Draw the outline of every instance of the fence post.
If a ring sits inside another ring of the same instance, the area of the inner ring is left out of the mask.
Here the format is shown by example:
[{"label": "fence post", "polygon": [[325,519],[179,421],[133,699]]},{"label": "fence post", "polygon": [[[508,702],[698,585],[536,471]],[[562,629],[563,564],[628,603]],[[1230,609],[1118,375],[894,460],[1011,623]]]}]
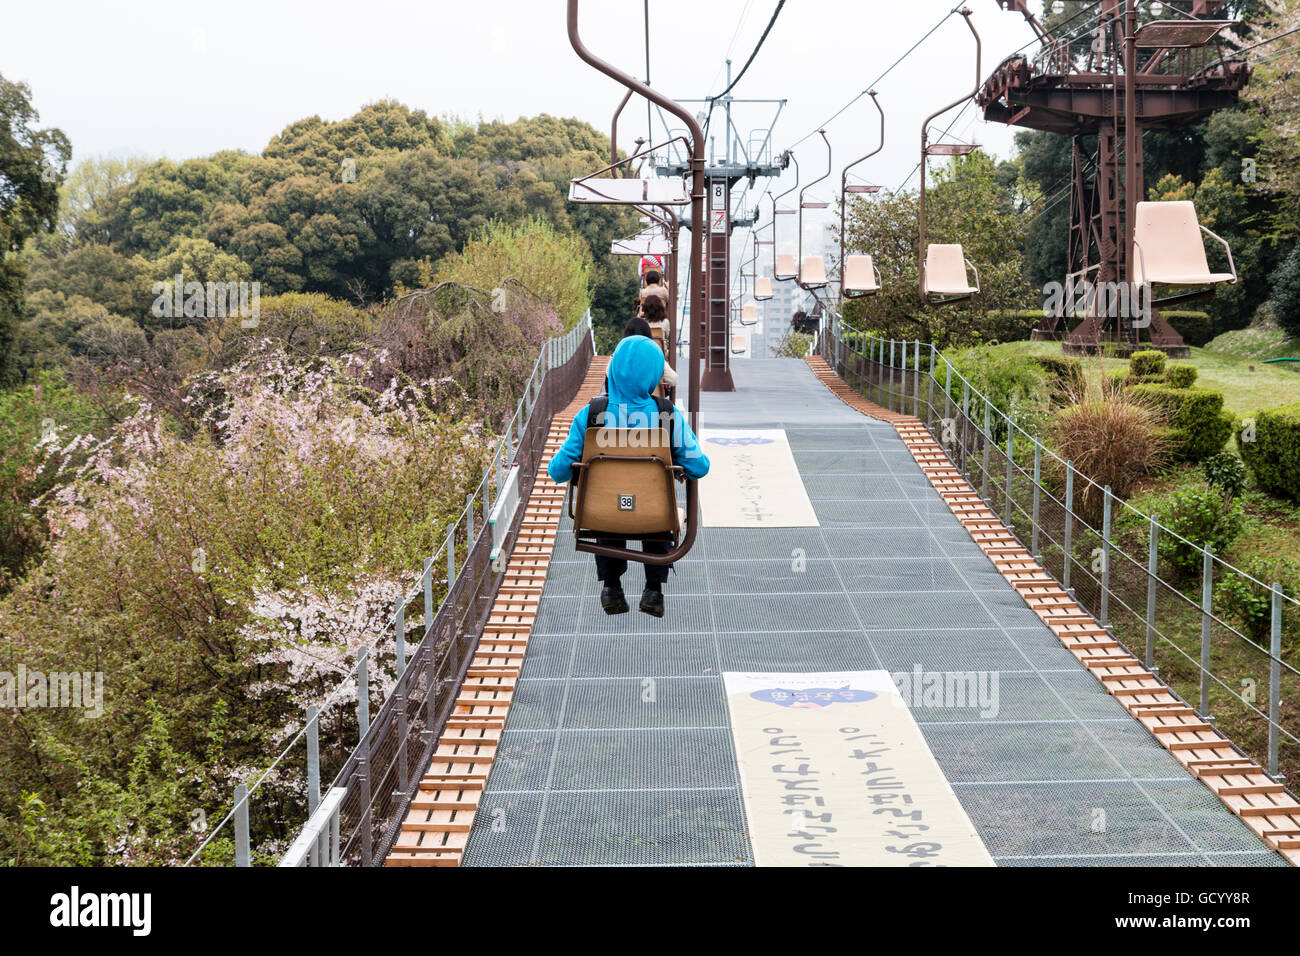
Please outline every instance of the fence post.
[{"label": "fence post", "polygon": [[424,560],[423,577],[424,599],[424,632],[427,636],[432,626],[434,614],[433,607],[433,593],[432,576],[433,558],[429,557]]},{"label": "fence post", "polygon": [[359,732],[360,738],[364,739],[368,731],[369,723],[368,650],[367,646],[358,647],[356,668],[357,680],[357,703]]},{"label": "fence post", "polygon": [[1035,439],[1034,444],[1033,473],[1032,514],[1031,523],[1031,553],[1037,561],[1039,556],[1041,485],[1041,444]]},{"label": "fence post", "polygon": [[396,666],[396,677],[400,679],[406,667],[405,628],[404,617],[406,598],[404,593],[397,597],[395,604],[394,627]]},{"label": "fence post", "polygon": [[309,816],[315,812],[321,801],[320,786],[319,732],[319,710],[317,704],[308,705],[306,723],[307,779],[307,791]]},{"label": "fence post", "polygon": [[893,406],[894,379],[895,361],[895,341],[891,337],[889,345],[889,370],[888,401],[884,404],[888,409],[892,410]]},{"label": "fence post", "polygon": [[1110,549],[1112,508],[1111,503],[1111,487],[1107,484],[1103,491],[1103,510],[1101,584],[1099,624],[1103,627],[1108,627],[1108,622],[1110,567]]},{"label": "fence post", "polygon": [[405,594],[398,596],[394,623],[395,635],[395,647],[397,658],[394,698],[398,716],[398,787],[395,796],[404,796],[408,777],[407,743],[408,735],[407,695],[402,678],[406,668],[405,629],[404,617],[405,603]]},{"label": "fence post", "polygon": [[913,397],[913,416],[920,419],[920,406],[919,402],[921,370],[921,363],[920,344],[919,339],[914,341],[914,356],[915,378]]},{"label": "fence post", "polygon": [[1201,649],[1199,699],[1200,706],[1199,711],[1201,716],[1209,722],[1212,718],[1209,712],[1209,672],[1211,652],[1211,626],[1213,591],[1213,546],[1207,545],[1204,549],[1201,627]]},{"label": "fence post", "polygon": [[984,404],[984,414],[982,471],[981,496],[987,503],[988,499],[988,488],[990,461],[990,449],[992,421],[990,401],[985,397]]},{"label": "fence post", "polygon": [[473,546],[475,535],[475,529],[474,510],[475,498],[473,494],[466,495],[467,531],[467,553]]},{"label": "fence post", "polygon": [[246,868],[251,866],[250,840],[249,822],[248,791],[247,784],[241,783],[236,786],[235,793],[235,866]]},{"label": "fence post", "polygon": [[1062,583],[1064,588],[1069,592],[1070,588],[1072,561],[1073,513],[1073,498],[1074,470],[1072,461],[1066,461],[1065,524],[1063,536],[1064,561]]},{"label": "fence post", "polygon": [[932,341],[929,346],[930,354],[929,372],[927,382],[927,412],[925,418],[927,424],[934,418],[935,406],[933,394],[937,367],[935,346]]},{"label": "fence post", "polygon": [[945,418],[951,418],[951,407],[952,367],[950,362],[945,358],[946,375],[944,393],[945,391]]},{"label": "fence post", "polygon": [[1149,519],[1150,526],[1149,537],[1147,610],[1146,631],[1145,666],[1155,672],[1154,658],[1155,646],[1155,623],[1157,588],[1159,533],[1159,525],[1154,516]]},{"label": "fence post", "polygon": [[1280,711],[1281,673],[1280,661],[1281,651],[1283,595],[1279,583],[1273,582],[1271,589],[1272,606],[1271,616],[1269,699],[1268,756],[1268,773],[1275,780],[1281,781],[1278,774]]},{"label": "fence post", "polygon": [[453,525],[448,536],[446,549],[447,555],[447,584],[449,596],[456,578],[455,553],[455,525]]},{"label": "fence post", "polygon": [[1006,418],[1008,431],[1006,451],[1007,457],[1007,464],[1004,509],[1004,523],[1010,530],[1012,523],[1012,502],[1014,467],[1014,426],[1009,414]]}]

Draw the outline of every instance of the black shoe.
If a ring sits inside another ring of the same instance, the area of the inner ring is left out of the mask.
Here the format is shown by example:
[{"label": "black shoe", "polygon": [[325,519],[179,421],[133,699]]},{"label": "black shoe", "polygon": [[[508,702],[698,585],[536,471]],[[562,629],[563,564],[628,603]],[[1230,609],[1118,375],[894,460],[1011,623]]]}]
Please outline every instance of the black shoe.
[{"label": "black shoe", "polygon": [[601,593],[601,606],[606,614],[613,615],[626,613],[630,610],[623,591],[619,586],[604,586]]},{"label": "black shoe", "polygon": [[665,614],[665,606],[662,591],[646,587],[640,599],[639,610],[654,617],[662,618]]}]

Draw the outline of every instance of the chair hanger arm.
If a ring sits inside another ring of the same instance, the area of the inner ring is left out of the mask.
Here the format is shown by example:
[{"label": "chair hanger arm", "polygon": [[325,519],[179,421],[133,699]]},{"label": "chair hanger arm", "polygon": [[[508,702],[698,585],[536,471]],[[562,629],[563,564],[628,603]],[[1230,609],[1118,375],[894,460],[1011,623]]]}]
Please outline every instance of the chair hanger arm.
[{"label": "chair hanger arm", "polygon": [[1230,246],[1224,239],[1203,225],[1199,225],[1200,229],[1205,233],[1220,243],[1223,247],[1227,255],[1230,271],[1232,275],[1231,284],[1236,284],[1238,277]]}]

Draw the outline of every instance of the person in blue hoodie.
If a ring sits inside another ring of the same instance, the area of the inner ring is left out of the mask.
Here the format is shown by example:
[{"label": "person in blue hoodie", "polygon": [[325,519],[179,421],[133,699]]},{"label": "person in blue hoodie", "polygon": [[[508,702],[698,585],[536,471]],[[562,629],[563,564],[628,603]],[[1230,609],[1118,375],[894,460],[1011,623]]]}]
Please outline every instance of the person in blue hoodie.
[{"label": "person in blue hoodie", "polygon": [[[605,426],[612,428],[648,428],[657,424],[660,409],[652,393],[663,377],[665,362],[663,351],[653,339],[640,335],[633,335],[623,339],[613,353],[608,369]],[[674,409],[672,435],[673,462],[691,479],[703,478],[709,470],[709,461],[680,409]],[[575,479],[573,464],[581,460],[591,410],[589,405],[576,414],[565,442],[549,463],[548,474],[553,481],[562,484]],[[596,573],[602,583],[601,604],[606,614],[626,613],[629,609],[621,584],[621,578],[627,568],[627,561],[596,555]],[[639,606],[641,611],[660,618],[665,614],[662,588],[670,567],[646,564],[645,569],[646,582]],[[645,553],[666,553],[669,549],[668,542],[646,541],[641,544]],[[627,546],[623,540],[602,539],[602,543],[617,547]]]}]

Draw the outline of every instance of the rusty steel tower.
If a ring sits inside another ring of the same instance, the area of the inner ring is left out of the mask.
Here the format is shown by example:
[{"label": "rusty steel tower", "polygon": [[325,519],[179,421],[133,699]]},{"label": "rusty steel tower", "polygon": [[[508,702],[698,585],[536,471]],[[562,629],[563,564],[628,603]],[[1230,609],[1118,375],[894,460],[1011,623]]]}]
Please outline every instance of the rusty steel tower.
[{"label": "rusty steel tower", "polygon": [[[1223,54],[1221,33],[1236,22],[1219,19],[1225,0],[1202,0],[1164,5],[1171,17],[1139,22],[1136,0],[1101,0],[1094,30],[1084,38],[1052,35],[1028,10],[1027,0],[996,0],[1002,8],[1022,14],[1036,32],[1041,46],[1036,55],[1017,53],[1003,61],[986,80],[976,99],[986,120],[1072,136],[1073,150],[1066,289],[1089,283],[1132,283],[1133,210],[1144,197],[1142,135],[1145,129],[1172,130],[1195,123],[1216,110],[1235,105],[1250,73],[1245,59]],[[1084,309],[1082,322],[1070,333],[1063,306],[1044,318],[1034,337],[1064,339],[1067,353],[1099,352],[1105,342],[1117,343],[1122,352],[1151,346],[1176,355],[1187,354],[1181,336],[1153,310],[1147,329],[1127,317],[1101,313],[1094,304]]]}]

